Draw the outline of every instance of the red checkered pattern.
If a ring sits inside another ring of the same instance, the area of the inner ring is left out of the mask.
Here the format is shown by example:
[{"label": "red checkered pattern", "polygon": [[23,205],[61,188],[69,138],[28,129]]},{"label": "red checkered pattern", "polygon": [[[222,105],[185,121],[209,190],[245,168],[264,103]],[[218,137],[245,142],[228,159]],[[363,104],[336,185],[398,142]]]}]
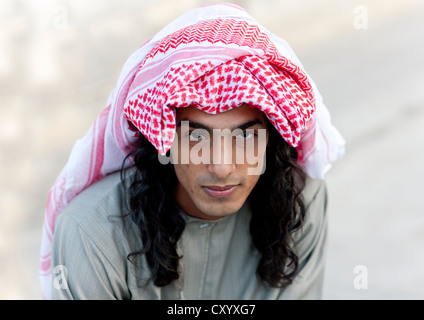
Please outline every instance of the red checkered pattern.
[{"label": "red checkered pattern", "polygon": [[[146,76],[141,72],[152,65],[159,66],[166,62],[168,67],[153,85],[139,91],[133,99],[129,99],[124,111],[126,116],[151,142],[162,155],[172,146],[175,133],[175,108],[193,105],[205,112],[213,114],[223,112],[246,103],[263,111],[284,139],[292,146],[297,146],[309,120],[315,109],[315,101],[311,87],[304,72],[289,60],[279,54],[267,35],[261,32],[257,26],[251,25],[244,21],[218,19],[189,26],[170,35],[156,44],[146,57],[139,68],[140,79]],[[179,52],[187,50],[187,46],[194,45],[212,46],[217,43],[259,50],[264,55],[244,55],[219,64],[205,59],[197,61],[195,56],[189,61],[182,63],[171,61],[173,56],[177,57]]]}]

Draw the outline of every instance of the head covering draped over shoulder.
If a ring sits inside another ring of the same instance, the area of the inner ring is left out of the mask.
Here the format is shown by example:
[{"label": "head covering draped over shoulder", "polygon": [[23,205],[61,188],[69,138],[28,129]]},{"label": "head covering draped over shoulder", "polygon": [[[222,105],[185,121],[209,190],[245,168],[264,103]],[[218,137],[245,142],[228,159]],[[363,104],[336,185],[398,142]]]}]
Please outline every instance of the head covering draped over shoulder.
[{"label": "head covering draped over shoulder", "polygon": [[200,7],[185,14],[171,23],[135,51],[126,61],[115,88],[110,95],[106,107],[83,138],[75,143],[68,161],[50,191],[45,216],[42,241],[40,275],[44,297],[49,299],[51,295],[52,268],[50,259],[55,220],[68,203],[78,194],[96,181],[108,174],[119,170],[125,157],[131,150],[140,131],[163,156],[170,148],[175,136],[176,108],[192,106],[211,114],[221,113],[246,103],[261,110],[285,140],[298,151],[300,165],[311,178],[323,179],[331,164],[344,154],[344,140],[331,123],[330,116],[315,85],[288,44],[261,26],[240,7],[233,4],[219,4]]}]

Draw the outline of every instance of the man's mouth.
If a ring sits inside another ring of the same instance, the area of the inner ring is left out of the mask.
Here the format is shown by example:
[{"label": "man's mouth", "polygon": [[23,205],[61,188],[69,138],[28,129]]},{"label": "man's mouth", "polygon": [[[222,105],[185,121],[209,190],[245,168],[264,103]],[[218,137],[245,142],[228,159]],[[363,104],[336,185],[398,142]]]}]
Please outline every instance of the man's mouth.
[{"label": "man's mouth", "polygon": [[221,198],[228,197],[234,193],[239,186],[240,185],[236,185],[232,184],[234,185],[217,186],[219,185],[204,186],[202,187],[206,194],[211,197],[214,198]]}]

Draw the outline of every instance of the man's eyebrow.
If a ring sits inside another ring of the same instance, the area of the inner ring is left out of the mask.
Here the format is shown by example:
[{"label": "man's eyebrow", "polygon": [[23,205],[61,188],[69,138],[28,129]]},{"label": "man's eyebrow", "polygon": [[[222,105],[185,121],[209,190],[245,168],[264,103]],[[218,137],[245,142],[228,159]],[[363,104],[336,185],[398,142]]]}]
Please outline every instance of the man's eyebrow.
[{"label": "man's eyebrow", "polygon": [[[264,124],[264,122],[259,119],[254,119],[236,126],[233,128],[231,128],[231,131],[238,129],[244,130],[257,124],[265,125]],[[203,129],[209,132],[213,132],[213,128],[212,128],[201,123],[191,121],[187,120],[181,120],[177,125],[177,127],[181,126],[181,122],[186,121],[189,123],[189,127],[196,129]]]}]

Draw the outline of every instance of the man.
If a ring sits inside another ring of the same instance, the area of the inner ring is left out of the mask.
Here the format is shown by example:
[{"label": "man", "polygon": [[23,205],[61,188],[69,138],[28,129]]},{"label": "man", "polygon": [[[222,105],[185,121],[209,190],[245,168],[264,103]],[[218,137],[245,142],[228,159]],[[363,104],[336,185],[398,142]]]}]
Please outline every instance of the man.
[{"label": "man", "polygon": [[145,44],[129,58],[106,108],[86,136],[75,145],[70,159],[51,191],[46,214],[46,227],[42,250],[42,279],[45,284],[44,296],[61,299],[293,299],[321,297],[326,243],[326,190],[323,178],[331,163],[342,156],[344,141],[332,125],[318,92],[287,44],[264,29],[240,8],[230,3],[198,8],[177,19]]}]

